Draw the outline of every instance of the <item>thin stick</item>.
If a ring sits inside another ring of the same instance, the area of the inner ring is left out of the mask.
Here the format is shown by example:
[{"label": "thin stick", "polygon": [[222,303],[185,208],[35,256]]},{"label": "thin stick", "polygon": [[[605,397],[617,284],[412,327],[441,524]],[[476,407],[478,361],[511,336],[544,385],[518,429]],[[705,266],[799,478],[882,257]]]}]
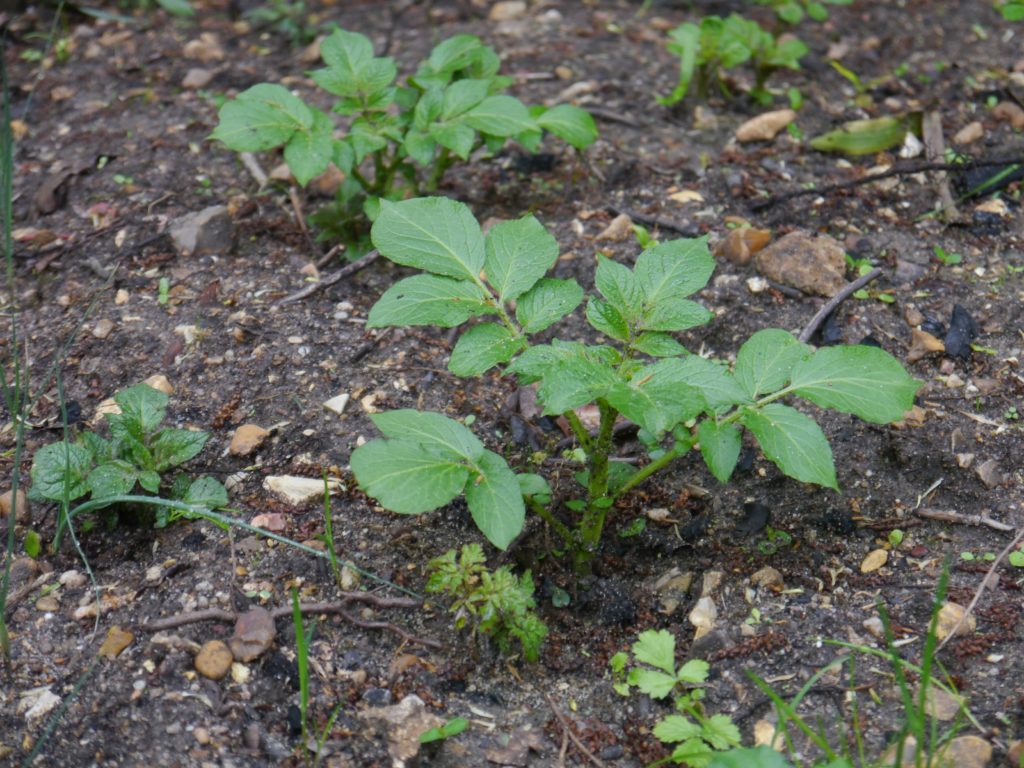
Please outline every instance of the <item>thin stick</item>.
[{"label": "thin stick", "polygon": [[935,653],[941,651],[945,646],[957,633],[960,627],[968,618],[984,593],[989,580],[998,566],[1024,538],[1024,525],[1015,538],[1004,548],[992,563],[979,585],[971,601],[960,618],[941,642],[936,646]]},{"label": "thin stick", "polygon": [[[945,155],[945,145],[942,126],[941,114],[936,110],[925,111],[922,121],[922,133],[925,146],[926,158],[929,162],[940,162]],[[961,218],[951,192],[949,178],[945,171],[937,171],[934,177],[938,187],[939,203],[941,207],[943,220],[947,222],[955,222]]]},{"label": "thin stick", "polygon": [[798,338],[802,342],[806,343],[825,319],[838,305],[855,292],[879,277],[882,273],[881,268],[876,268],[843,288],[834,296],[819,310],[805,327]]},{"label": "thin stick", "polygon": [[302,289],[281,299],[278,304],[283,305],[293,303],[360,271],[374,262],[379,257],[379,253],[375,248],[357,260],[326,276],[317,282],[311,283]]},{"label": "thin stick", "polygon": [[238,155],[244,166],[254,178],[261,189],[268,184],[268,177],[261,167],[253,154],[249,152],[242,152]]},{"label": "thin stick", "polygon": [[914,511],[916,515],[923,518],[936,520],[958,524],[978,526],[986,526],[998,531],[1006,533],[1013,533],[1016,529],[1011,525],[997,521],[985,515],[971,515],[963,514],[950,510],[941,510],[926,508],[921,508]]},{"label": "thin stick", "polygon": [[581,741],[572,730],[570,725],[562,714],[549,694],[545,693],[543,694],[553,713],[558,720],[565,734],[581,752],[585,756],[598,768],[606,768],[605,763],[595,756]]},{"label": "thin stick", "polygon": [[674,231],[687,237],[693,237],[698,233],[696,226],[646,214],[627,208],[608,203],[606,209],[617,215],[627,215],[635,222],[648,226],[654,226],[663,229]]}]

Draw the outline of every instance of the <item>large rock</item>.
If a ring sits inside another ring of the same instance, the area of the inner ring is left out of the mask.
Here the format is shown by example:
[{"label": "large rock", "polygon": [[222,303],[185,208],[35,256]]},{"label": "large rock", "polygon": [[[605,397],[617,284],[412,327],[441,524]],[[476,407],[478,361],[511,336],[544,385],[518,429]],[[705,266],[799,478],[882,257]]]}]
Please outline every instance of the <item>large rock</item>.
[{"label": "large rock", "polygon": [[827,235],[816,236],[806,231],[798,230],[788,234],[757,253],[754,258],[757,269],[767,278],[798,289],[808,294],[832,297],[845,285],[845,250],[842,244]]},{"label": "large rock", "polygon": [[201,255],[211,253],[223,254],[230,252],[234,244],[234,229],[233,222],[226,206],[218,205],[208,207],[200,211],[184,215],[170,223],[168,232],[179,252],[185,256]]}]

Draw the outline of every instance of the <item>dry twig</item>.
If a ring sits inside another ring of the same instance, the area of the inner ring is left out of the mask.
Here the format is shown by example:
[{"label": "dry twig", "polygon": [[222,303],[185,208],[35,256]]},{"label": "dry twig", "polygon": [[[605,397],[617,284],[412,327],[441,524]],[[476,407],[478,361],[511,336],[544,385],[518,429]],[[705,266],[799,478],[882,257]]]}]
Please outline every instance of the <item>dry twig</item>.
[{"label": "dry twig", "polygon": [[1013,533],[1016,529],[1011,525],[997,521],[985,515],[971,515],[959,513],[951,510],[940,510],[928,508],[920,508],[913,511],[920,517],[958,524],[978,526],[986,526],[998,531],[1006,533]]},{"label": "dry twig", "polygon": [[570,724],[559,710],[550,695],[545,692],[544,696],[550,708],[563,730],[563,734],[569,738],[581,753],[599,768],[606,768],[605,763],[595,756],[582,742],[573,731]]},{"label": "dry twig", "polygon": [[882,272],[881,268],[876,268],[846,286],[828,301],[814,316],[799,335],[799,341],[807,343],[818,327],[836,307],[852,294],[880,276]]},{"label": "dry twig", "polygon": [[374,249],[355,261],[328,275],[316,282],[311,283],[300,290],[285,297],[279,301],[279,305],[284,305],[296,302],[310,295],[323,288],[330,286],[347,277],[358,272],[373,263],[380,255],[378,251]]},{"label": "dry twig", "polygon": [[653,216],[631,209],[608,203],[605,208],[616,215],[627,215],[634,222],[647,226],[651,226],[676,232],[686,237],[696,237],[699,233],[695,225],[679,222],[669,219]]}]

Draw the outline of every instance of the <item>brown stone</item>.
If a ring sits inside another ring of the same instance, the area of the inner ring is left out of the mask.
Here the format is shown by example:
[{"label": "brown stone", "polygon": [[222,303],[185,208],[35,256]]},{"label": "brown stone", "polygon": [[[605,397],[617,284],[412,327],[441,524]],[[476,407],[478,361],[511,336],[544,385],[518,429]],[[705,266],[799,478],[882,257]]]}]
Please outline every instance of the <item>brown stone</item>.
[{"label": "brown stone", "polygon": [[832,297],[847,283],[844,278],[845,264],[845,250],[840,242],[826,235],[815,236],[808,232],[797,230],[769,245],[754,256],[755,266],[767,278],[798,289],[808,294]]},{"label": "brown stone", "polygon": [[[28,522],[30,518],[30,509],[28,500],[24,492],[19,489],[13,499],[15,510],[16,522],[23,523]],[[10,514],[12,506],[12,492],[9,490],[0,495],[0,518],[5,518]]]},{"label": "brown stone", "polygon": [[741,266],[748,264],[754,255],[765,247],[771,239],[770,231],[751,227],[740,227],[730,231],[726,237],[715,246],[714,255],[719,258],[723,258],[734,264]]},{"label": "brown stone", "polygon": [[202,675],[212,680],[219,680],[225,677],[231,669],[233,658],[231,651],[223,641],[217,640],[212,640],[203,644],[195,659],[195,669]]},{"label": "brown stone", "polygon": [[255,424],[243,424],[236,429],[232,437],[229,449],[230,455],[241,456],[248,456],[258,449],[269,435],[269,431]]},{"label": "brown stone", "polygon": [[233,634],[229,641],[230,650],[234,658],[239,661],[248,662],[257,658],[270,648],[276,636],[276,629],[274,621],[271,615],[266,609],[259,607],[253,607],[238,617]]}]

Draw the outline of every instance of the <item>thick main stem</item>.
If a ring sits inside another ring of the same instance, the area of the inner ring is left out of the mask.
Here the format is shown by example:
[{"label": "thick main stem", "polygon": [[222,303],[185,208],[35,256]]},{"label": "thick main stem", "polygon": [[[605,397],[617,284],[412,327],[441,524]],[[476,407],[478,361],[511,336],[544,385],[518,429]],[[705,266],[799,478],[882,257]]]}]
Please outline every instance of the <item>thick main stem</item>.
[{"label": "thick main stem", "polygon": [[600,423],[597,437],[592,441],[589,453],[589,477],[586,508],[578,528],[578,539],[574,553],[574,566],[577,572],[586,572],[598,548],[607,512],[612,500],[608,495],[609,467],[609,457],[612,447],[613,430],[618,411],[603,399],[597,399],[600,416]]}]

